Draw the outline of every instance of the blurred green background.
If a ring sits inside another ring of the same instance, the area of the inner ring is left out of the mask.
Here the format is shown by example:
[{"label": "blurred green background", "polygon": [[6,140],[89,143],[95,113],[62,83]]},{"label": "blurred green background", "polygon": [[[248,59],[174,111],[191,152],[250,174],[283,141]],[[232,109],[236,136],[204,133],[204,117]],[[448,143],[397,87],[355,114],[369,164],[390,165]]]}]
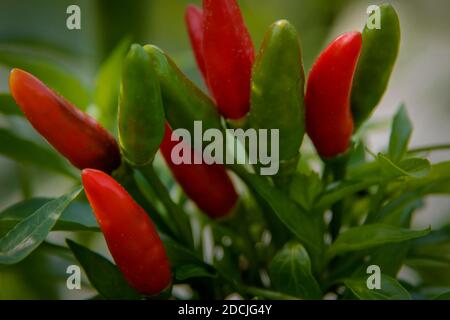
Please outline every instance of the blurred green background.
[{"label": "blurred green background", "polygon": [[[136,42],[156,44],[170,54],[191,79],[203,87],[193,58],[184,24],[184,9],[188,3],[200,3],[200,1],[176,0],[132,0],[126,1],[108,0],[0,0],[0,93],[8,92],[7,81],[10,67],[16,65],[47,74],[50,82],[54,82],[61,93],[67,92],[67,97],[81,107],[95,113],[91,107],[95,100],[94,91],[99,70],[122,39],[128,37]],[[390,2],[398,9],[402,27],[402,40],[400,56],[388,91],[373,118],[374,123],[389,119],[401,102],[405,102],[415,127],[412,145],[448,143],[450,139],[450,92],[448,88],[450,77],[450,44],[448,36],[450,4],[448,0],[399,0]],[[305,69],[308,70],[321,49],[332,39],[341,33],[352,30],[361,30],[366,18],[366,8],[377,1],[335,0],[240,0],[240,5],[257,49],[268,26],[277,19],[288,19],[296,26],[300,34],[304,58]],[[0,210],[24,198],[32,196],[44,196],[49,197],[60,195],[67,186],[67,180],[38,166],[19,164],[3,156],[8,142],[2,139],[0,149]],[[39,288],[48,287],[43,281],[52,265],[47,257],[38,253],[31,257],[39,262],[33,271],[21,272],[20,266],[13,270],[0,270],[0,298],[51,298],[60,297],[60,293],[54,287],[42,292]],[[450,215],[450,203],[448,199],[433,198],[428,200],[426,208],[415,223],[420,226],[447,222]],[[13,116],[5,116],[0,114],[0,128],[14,131],[18,135],[41,145],[46,144],[23,119]],[[81,9],[81,30],[70,30],[66,28],[67,6],[77,4]],[[389,132],[387,123],[369,137],[369,147],[376,151],[385,147]],[[448,153],[437,154],[433,160],[448,159]],[[70,293],[65,292],[63,297],[70,298]],[[101,79],[108,81],[108,73]]]}]

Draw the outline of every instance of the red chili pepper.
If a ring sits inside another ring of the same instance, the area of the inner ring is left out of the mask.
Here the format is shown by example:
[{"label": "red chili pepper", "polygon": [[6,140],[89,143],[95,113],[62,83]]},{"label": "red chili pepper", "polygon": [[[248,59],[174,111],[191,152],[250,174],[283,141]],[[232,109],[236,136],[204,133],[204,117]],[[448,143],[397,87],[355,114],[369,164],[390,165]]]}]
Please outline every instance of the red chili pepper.
[{"label": "red chili pepper", "polygon": [[204,79],[205,83],[207,82],[206,68],[203,53],[203,10],[199,7],[195,5],[189,5],[186,10],[185,16],[185,20],[191,44],[197,64],[199,68]]},{"label": "red chili pepper", "polygon": [[[166,124],[166,130],[164,139],[160,149],[165,160],[172,172],[174,176],[185,192],[197,205],[202,210],[210,217],[214,219],[223,217],[229,214],[236,204],[238,197],[231,180],[226,171],[224,166],[219,164],[184,164],[176,165],[172,160],[172,150],[179,142],[171,141],[172,131]],[[191,152],[196,152],[191,148]],[[198,154],[193,155],[198,157]]]},{"label": "red chili pepper", "polygon": [[357,32],[349,32],[342,35],[332,42],[322,53],[315,63],[309,75],[305,99],[306,105],[306,119],[307,131],[315,146],[319,154],[325,158],[332,158],[347,151],[353,130],[353,121],[350,106],[350,98],[353,78],[361,49],[362,43],[361,33]]},{"label": "red chili pepper", "polygon": [[34,128],[52,145],[76,167],[80,169],[93,168],[107,172],[111,172],[120,166],[121,160],[119,148],[114,138],[92,118],[87,115],[50,89],[38,79],[32,75],[20,69],[13,69],[10,75],[9,82],[12,95],[19,106]]},{"label": "red chili pepper", "polygon": [[147,214],[115,180],[101,171],[88,169],[82,171],[82,178],[85,191],[105,238],[111,254],[128,283],[140,293],[148,295],[153,295],[159,293],[169,286],[171,282],[171,272],[167,256],[162,242],[153,223]]},{"label": "red chili pepper", "polygon": [[249,33],[246,27],[238,5],[235,0],[203,0],[204,17],[203,24],[203,53],[208,81],[208,85],[216,101],[219,111],[224,117],[235,120],[242,118],[248,113],[250,106],[251,71],[254,60],[254,47]]}]

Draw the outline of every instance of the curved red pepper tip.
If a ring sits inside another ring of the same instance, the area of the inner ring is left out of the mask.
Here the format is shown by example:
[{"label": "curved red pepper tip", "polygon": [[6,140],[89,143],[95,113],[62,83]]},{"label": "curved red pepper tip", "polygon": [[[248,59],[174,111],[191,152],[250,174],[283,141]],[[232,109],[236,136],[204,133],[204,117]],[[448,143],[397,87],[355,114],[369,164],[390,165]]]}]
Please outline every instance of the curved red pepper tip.
[{"label": "curved red pepper tip", "polygon": [[338,43],[342,46],[347,45],[351,45],[352,43],[352,47],[354,50],[359,52],[362,45],[362,36],[361,32],[357,31],[350,31],[352,32],[347,32],[341,35],[334,40],[333,43],[334,44]]},{"label": "curved red pepper tip", "polygon": [[[99,170],[93,169],[84,169],[81,174],[83,186],[84,186],[85,192],[92,207],[97,218],[97,219],[102,220],[105,218],[108,213],[97,206],[106,195],[105,190],[113,191],[115,194],[114,189],[122,190],[122,187],[111,177],[105,173]],[[112,217],[112,212],[110,212],[110,213]]]},{"label": "curved red pepper tip", "polygon": [[16,78],[16,77],[22,75],[20,74],[25,72],[21,70],[16,68],[12,68],[10,72],[9,83],[11,87],[15,82]]},{"label": "curved red pepper tip", "polygon": [[82,178],[83,186],[84,184],[85,188],[90,189],[94,186],[95,181],[98,181],[98,178],[102,178],[103,175],[105,175],[102,171],[94,169],[84,169],[81,174]]},{"label": "curved red pepper tip", "polygon": [[[10,72],[9,78],[9,82],[10,90],[13,96],[17,93],[23,91],[23,87],[20,85],[25,84],[29,87],[31,84],[29,80],[34,77],[33,75],[23,70],[17,68],[13,68]],[[20,104],[19,107],[21,107]]]}]

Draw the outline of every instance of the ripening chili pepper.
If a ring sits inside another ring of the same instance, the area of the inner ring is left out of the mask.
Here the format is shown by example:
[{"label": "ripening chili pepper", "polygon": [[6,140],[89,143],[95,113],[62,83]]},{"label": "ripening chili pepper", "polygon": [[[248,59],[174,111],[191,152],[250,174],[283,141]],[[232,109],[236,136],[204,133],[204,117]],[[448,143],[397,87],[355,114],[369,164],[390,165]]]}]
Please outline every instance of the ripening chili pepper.
[{"label": "ripening chili pepper", "polygon": [[[219,164],[187,164],[183,163],[178,165],[173,162],[172,155],[172,149],[181,142],[172,141],[172,131],[166,124],[166,131],[161,148],[161,152],[172,173],[183,189],[186,194],[196,203],[198,207],[210,217],[215,219],[227,216],[235,206],[238,199],[238,196],[224,166]],[[191,148],[192,156],[196,157],[201,155]]]},{"label": "ripening chili pepper", "polygon": [[254,58],[254,47],[249,32],[246,27],[243,18],[236,0],[203,0],[204,19],[203,22],[203,53],[208,81],[208,85],[216,101],[220,113],[226,118],[234,120],[240,119],[248,113],[250,102],[250,91],[251,71]]},{"label": "ripening chili pepper", "polygon": [[120,94],[118,124],[119,122],[119,141],[125,157],[132,165],[143,166],[152,161],[159,147],[164,135],[165,129],[164,125],[165,119],[159,82],[158,78],[148,55],[144,49],[135,43],[131,48],[124,61]]},{"label": "ripening chili pepper", "polygon": [[187,27],[190,40],[191,46],[193,50],[196,61],[200,71],[204,79],[205,83],[207,83],[207,79],[206,68],[203,53],[203,10],[195,5],[189,5],[186,10],[185,17],[185,22]]},{"label": "ripening chili pepper", "polygon": [[350,107],[350,97],[352,85],[352,81],[361,48],[362,38],[360,32],[349,32],[342,35],[332,42],[321,54],[313,66],[310,72],[307,84],[307,89],[305,98],[306,108],[306,121],[307,131],[317,150],[320,155],[325,158],[332,158],[344,153],[348,150],[353,129],[353,122]]},{"label": "ripening chili pepper", "polygon": [[182,73],[173,61],[160,49],[151,45],[146,45],[144,48],[151,60],[159,79],[165,112],[166,118],[172,128],[176,129],[180,128],[187,129],[194,137],[194,121],[202,121],[202,125],[205,130],[211,128],[222,129],[221,119],[212,100],[206,95]]},{"label": "ripening chili pepper", "polygon": [[82,173],[82,178],[85,191],[104,236],[112,256],[128,283],[140,293],[148,295],[154,295],[159,293],[169,286],[171,282],[171,272],[165,249],[153,223],[147,214],[120,185],[111,177],[100,171],[85,168]]},{"label": "ripening chili pepper", "polygon": [[400,25],[398,16],[394,8],[388,4],[380,5],[380,29],[373,28],[371,29],[366,25],[363,32],[362,49],[361,56],[358,63],[354,78],[351,99],[351,106],[356,128],[360,127],[363,122],[369,117],[381,99],[388,85],[389,79],[397,58],[400,44]]},{"label": "ripening chili pepper", "polygon": [[[295,168],[299,158],[299,150],[305,133],[304,116],[305,111],[304,102],[304,89],[305,79],[302,61],[301,50],[298,35],[294,27],[285,19],[272,24],[266,34],[260,51],[253,67],[251,105],[249,116],[249,123],[252,128],[261,129],[279,129],[280,133],[279,148],[279,155],[282,164],[293,162],[287,169]],[[280,169],[284,169],[283,164]]]},{"label": "ripening chili pepper", "polygon": [[95,168],[109,173],[119,167],[121,160],[119,148],[114,138],[92,118],[78,109],[69,102],[60,96],[31,74],[19,69],[13,69],[10,75],[9,82],[11,93],[20,108],[34,128],[56,149],[76,167],[80,169],[89,168]]}]

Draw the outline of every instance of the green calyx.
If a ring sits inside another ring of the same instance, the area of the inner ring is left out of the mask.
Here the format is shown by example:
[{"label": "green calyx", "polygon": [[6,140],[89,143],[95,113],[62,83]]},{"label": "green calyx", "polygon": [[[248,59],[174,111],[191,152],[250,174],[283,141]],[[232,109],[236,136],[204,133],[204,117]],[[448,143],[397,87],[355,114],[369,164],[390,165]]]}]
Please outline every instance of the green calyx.
[{"label": "green calyx", "polygon": [[203,130],[212,129],[222,129],[221,118],[212,100],[205,94],[191,81],[183,74],[169,56],[156,46],[150,45],[146,45],[144,48],[151,60],[159,78],[163,101],[165,108],[166,118],[173,130],[180,128],[187,129],[194,136],[194,121],[202,121]]},{"label": "green calyx", "polygon": [[[263,43],[254,65],[253,70],[251,100],[251,110],[249,116],[249,126],[256,129],[279,129],[280,162],[290,162],[290,168],[295,167],[291,162],[298,163],[299,149],[302,143],[305,131],[304,116],[305,118],[304,92],[305,79],[301,51],[298,34],[294,27],[286,20],[280,20],[271,25],[265,36]],[[285,174],[282,166],[279,174]]]},{"label": "green calyx", "polygon": [[134,44],[131,48],[124,61],[120,94],[119,107],[119,115],[118,120],[120,145],[124,156],[128,162],[134,166],[143,166],[151,162],[158,150],[164,136],[165,128],[165,119],[160,87],[157,75],[152,65],[149,57],[141,46]]},{"label": "green calyx", "polygon": [[353,82],[351,101],[352,112],[355,124],[355,128],[359,128],[370,116],[373,111],[380,101],[388,85],[389,79],[398,55],[400,43],[400,25],[398,16],[395,10],[391,5],[386,4],[379,6],[379,11],[374,11],[373,16],[379,13],[380,23],[380,29],[374,28],[369,28],[366,23],[363,33],[363,43],[362,50]]}]

